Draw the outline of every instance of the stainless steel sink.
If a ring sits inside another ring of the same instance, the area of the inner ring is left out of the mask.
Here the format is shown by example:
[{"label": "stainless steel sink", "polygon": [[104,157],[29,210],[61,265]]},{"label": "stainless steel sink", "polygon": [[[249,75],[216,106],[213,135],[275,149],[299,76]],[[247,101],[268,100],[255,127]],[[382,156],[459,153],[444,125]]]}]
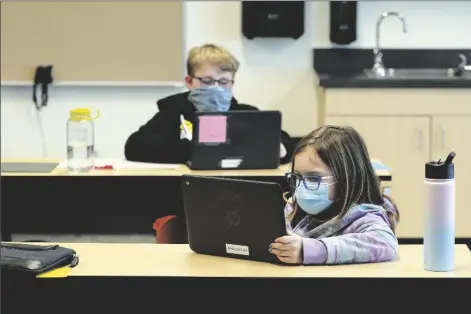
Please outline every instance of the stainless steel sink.
[{"label": "stainless steel sink", "polygon": [[454,79],[471,79],[471,72],[465,72],[460,76],[455,76],[453,69],[404,69],[402,68],[394,69],[386,69],[384,77],[378,75],[370,69],[364,70],[364,74],[369,78],[382,79],[426,79],[439,79],[443,78]]}]

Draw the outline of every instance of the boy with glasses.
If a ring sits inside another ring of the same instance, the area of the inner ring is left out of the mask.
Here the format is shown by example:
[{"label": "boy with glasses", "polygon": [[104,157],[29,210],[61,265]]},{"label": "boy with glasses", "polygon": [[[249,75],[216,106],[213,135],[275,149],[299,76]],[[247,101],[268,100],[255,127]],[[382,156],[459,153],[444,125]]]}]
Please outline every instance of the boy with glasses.
[{"label": "boy with glasses", "polygon": [[[240,66],[239,61],[227,50],[212,43],[190,49],[187,61],[187,73],[185,83],[190,92],[180,93],[157,101],[159,112],[136,132],[130,135],[125,145],[125,155],[127,160],[142,162],[167,163],[184,163],[189,160],[191,152],[192,127],[195,117],[195,112],[208,111],[216,111],[259,110],[255,107],[240,103],[232,96],[232,89],[234,82],[234,78]],[[282,130],[280,148],[280,163],[289,163],[294,147],[293,141],[287,133]]]}]

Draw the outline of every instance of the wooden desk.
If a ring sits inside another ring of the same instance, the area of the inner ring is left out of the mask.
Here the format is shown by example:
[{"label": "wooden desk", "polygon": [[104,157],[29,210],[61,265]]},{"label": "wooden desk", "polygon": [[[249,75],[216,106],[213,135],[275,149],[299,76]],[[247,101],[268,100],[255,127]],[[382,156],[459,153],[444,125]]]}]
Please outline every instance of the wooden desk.
[{"label": "wooden desk", "polygon": [[[290,164],[285,164],[276,169],[237,170],[223,170],[201,171],[190,170],[186,165],[181,165],[176,169],[132,169],[110,170],[94,170],[88,173],[76,174],[72,174],[75,176],[180,176],[186,174],[212,176],[246,177],[284,176],[290,169]],[[49,173],[22,173],[2,172],[1,176],[19,176],[58,175],[67,176],[71,175],[67,169],[57,167],[56,169]],[[35,163],[45,163],[56,162],[60,164],[61,160],[51,159],[3,159],[2,162],[20,162],[24,163],[28,162]],[[376,170],[376,173],[382,181],[391,181],[391,172],[387,170]],[[372,161],[380,162],[374,159]]]},{"label": "wooden desk", "polygon": [[[203,310],[207,313],[221,313],[221,309],[230,305],[235,312],[250,313],[247,308],[263,307],[263,313],[285,313],[296,303],[297,312],[309,313],[313,306],[311,300],[331,300],[340,293],[342,302],[335,306],[336,310],[345,307],[351,310],[352,304],[362,302],[369,304],[389,304],[387,296],[394,295],[394,306],[401,307],[419,299],[423,305],[432,303],[423,301],[421,295],[427,298],[446,296],[447,302],[453,300],[447,307],[453,310],[462,307],[453,291],[466,291],[471,279],[471,252],[463,245],[456,246],[456,269],[452,272],[441,273],[423,271],[422,245],[400,246],[400,260],[386,263],[332,266],[285,266],[202,255],[191,252],[187,245],[128,244],[65,244],[61,245],[77,250],[80,260],[78,266],[72,269],[68,278],[56,279],[25,277],[6,271],[2,272],[2,309],[7,313],[29,313],[33,308],[36,312],[63,313],[65,308],[73,309],[73,313],[141,313],[154,312],[175,313]],[[320,309],[332,307],[332,300],[315,305]],[[29,302],[17,302],[25,299]]]},{"label": "wooden desk", "polygon": [[[233,176],[237,177],[256,176],[284,176],[285,173],[289,171],[289,165],[282,165],[277,169],[236,170],[225,170],[203,171],[196,171],[190,170],[187,166],[182,164],[177,169],[125,169],[103,170],[93,170],[86,173],[74,174],[70,174],[68,170],[63,168],[57,167],[49,173],[8,172],[2,172],[1,176],[35,176],[39,175],[70,176],[179,176],[187,174],[215,176]],[[3,159],[2,162],[39,163],[47,163],[56,162],[60,164],[61,160],[49,159]]]},{"label": "wooden desk", "polygon": [[[423,270],[423,245],[400,245],[400,257],[398,261],[386,263],[331,266],[297,266],[293,267],[203,255],[192,252],[188,245],[146,244],[110,244],[88,243],[86,244],[60,244],[76,250],[80,259],[79,265],[71,270],[70,276],[150,276],[191,277],[281,277],[285,278],[298,277],[304,278],[335,277],[384,277],[407,278],[416,277],[431,278],[445,277],[464,278],[471,278],[471,253],[465,245],[456,245],[456,269],[452,272],[430,272]],[[113,264],[108,261],[113,258]]]},{"label": "wooden desk", "polygon": [[[79,175],[70,175],[66,170],[57,168],[50,173],[2,173],[2,210],[3,214],[2,237],[3,241],[10,241],[12,233],[35,234],[153,234],[152,224],[157,218],[169,215],[183,215],[183,204],[180,185],[180,177],[184,174],[204,175],[237,178],[249,180],[274,182],[280,184],[283,190],[289,190],[284,176],[289,170],[289,165],[282,165],[279,169],[265,170],[192,171],[182,164],[177,169],[99,170]],[[51,162],[55,160],[1,160],[5,162]],[[391,180],[390,172],[381,172],[384,180]],[[383,185],[388,186],[391,181],[384,181]]]},{"label": "wooden desk", "polygon": [[[109,234],[113,235],[138,234],[154,235],[152,224],[157,218],[169,215],[183,215],[183,202],[181,194],[181,175],[186,174],[210,175],[279,183],[284,190],[288,189],[284,175],[289,166],[284,166],[274,170],[210,171],[192,171],[182,165],[178,169],[164,170],[160,169],[114,170],[93,171],[82,175],[70,175],[65,170],[57,168],[50,173],[37,174],[21,173],[2,173],[2,239],[10,242],[12,233],[31,234]],[[41,240],[36,238],[28,238],[32,240]]]},{"label": "wooden desk", "polygon": [[[221,313],[221,309],[232,304],[235,312],[250,313],[248,308],[263,307],[263,313],[285,313],[296,304],[296,312],[309,313],[313,306],[311,300],[327,300],[316,305],[319,309],[331,308],[336,296],[341,295],[341,303],[335,305],[336,313],[343,307],[352,308],[352,304],[385,305],[391,302],[387,296],[394,296],[394,306],[402,308],[412,301],[419,302],[424,305],[431,304],[430,298],[446,296],[446,302],[451,301],[447,308],[460,309],[457,291],[466,291],[471,281],[471,252],[463,245],[456,246],[456,271],[441,273],[423,271],[422,245],[400,246],[400,260],[386,263],[333,266],[286,266],[201,255],[191,252],[187,245],[127,244],[63,244],[64,245],[78,251],[80,261],[77,267],[71,270],[69,277],[57,279],[26,277],[3,271],[2,276],[2,306],[12,310],[4,313],[29,313],[30,307],[39,313],[59,309],[62,314],[65,308],[73,306],[73,313],[141,313],[154,312],[175,313],[202,310],[206,313]],[[40,302],[52,298],[52,302]],[[25,299],[29,302],[17,302]]]}]

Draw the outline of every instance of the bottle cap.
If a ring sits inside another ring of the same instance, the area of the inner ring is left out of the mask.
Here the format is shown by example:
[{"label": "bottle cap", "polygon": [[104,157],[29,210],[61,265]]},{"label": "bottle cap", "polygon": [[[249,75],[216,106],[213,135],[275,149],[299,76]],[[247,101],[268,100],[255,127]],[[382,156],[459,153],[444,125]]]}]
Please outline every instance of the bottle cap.
[{"label": "bottle cap", "polygon": [[[76,108],[69,111],[69,118],[74,121],[90,120],[94,120],[98,118],[99,117],[99,113],[98,109],[90,108]],[[91,109],[95,109],[95,114],[93,117]]]},{"label": "bottle cap", "polygon": [[441,163],[441,159],[437,161],[431,161],[425,164],[425,177],[428,179],[454,179],[454,165],[452,161],[456,155],[454,152],[451,152],[445,161]]}]

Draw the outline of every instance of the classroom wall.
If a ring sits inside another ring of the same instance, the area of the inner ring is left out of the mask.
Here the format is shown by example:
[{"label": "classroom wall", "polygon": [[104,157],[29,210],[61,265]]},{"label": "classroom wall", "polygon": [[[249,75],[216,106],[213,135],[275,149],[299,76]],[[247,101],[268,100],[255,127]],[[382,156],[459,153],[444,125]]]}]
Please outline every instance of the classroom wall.
[{"label": "classroom wall", "polygon": [[[240,31],[240,3],[215,1],[201,2],[186,2],[185,45],[189,47],[207,42],[222,44],[233,51],[242,63],[242,68],[237,77],[235,92],[240,101],[251,103],[262,109],[277,109],[283,112],[284,128],[294,136],[301,136],[316,126],[316,77],[312,69],[312,47],[330,47],[328,29],[328,2],[306,2],[307,33],[299,41],[274,39],[248,41],[243,38]],[[100,156],[122,156],[126,137],[149,119],[157,110],[155,103],[156,99],[184,90],[180,88],[159,87],[51,87],[49,105],[38,115],[33,108],[31,87],[1,87],[1,158],[65,158],[65,124],[69,108],[81,106],[97,106],[101,111],[101,116],[96,125],[96,149]],[[369,1],[359,3],[358,41],[350,47],[372,48],[374,44],[374,27],[378,16],[385,10],[398,10],[406,16],[409,30],[407,36],[403,35],[398,21],[391,19],[383,24],[382,46],[387,47],[406,48],[471,48],[471,42],[471,2],[459,1],[434,2],[416,1]],[[43,149],[42,130],[47,148]]]}]

